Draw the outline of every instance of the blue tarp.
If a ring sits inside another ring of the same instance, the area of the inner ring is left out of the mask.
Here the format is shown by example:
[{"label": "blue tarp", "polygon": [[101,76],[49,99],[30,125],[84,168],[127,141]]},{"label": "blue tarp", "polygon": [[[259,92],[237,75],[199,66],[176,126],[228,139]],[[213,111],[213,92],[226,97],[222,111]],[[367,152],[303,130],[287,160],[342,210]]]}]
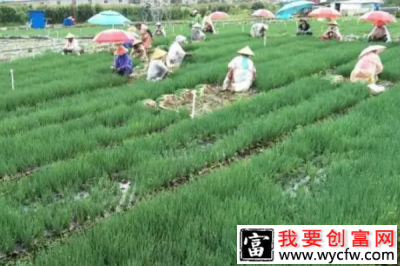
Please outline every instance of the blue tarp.
[{"label": "blue tarp", "polygon": [[45,17],[45,13],[44,11],[36,10],[29,10],[28,12],[30,21],[32,22],[31,27],[35,29],[41,29],[45,28],[46,22]]}]

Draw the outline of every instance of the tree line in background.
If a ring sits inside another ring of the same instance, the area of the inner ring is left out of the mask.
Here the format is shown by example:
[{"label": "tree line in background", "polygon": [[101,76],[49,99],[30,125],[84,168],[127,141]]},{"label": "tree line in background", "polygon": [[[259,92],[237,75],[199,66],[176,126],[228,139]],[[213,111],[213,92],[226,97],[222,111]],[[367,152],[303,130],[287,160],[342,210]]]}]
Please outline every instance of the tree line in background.
[{"label": "tree line in background", "polygon": [[[52,6],[46,5],[40,6],[0,5],[0,23],[5,24],[9,24],[26,23],[28,20],[28,10],[45,10],[45,16],[50,24],[59,24],[63,22],[63,19],[73,15],[78,23],[85,23],[89,18],[98,13],[105,10],[112,10],[120,13],[134,21],[141,21],[143,12],[147,12],[149,16],[147,20],[152,20],[149,7],[145,7],[136,5],[74,5],[62,5]],[[261,8],[266,8],[272,11],[274,11],[278,8],[274,5],[257,2],[252,4],[246,3],[234,5],[234,4],[207,4],[189,7],[183,6],[172,6],[163,11],[168,14],[168,16],[164,15],[162,20],[184,20],[189,18],[191,10],[195,8],[203,15],[216,11],[221,11],[226,12],[232,15],[235,15],[247,10],[248,11],[255,10]]]}]

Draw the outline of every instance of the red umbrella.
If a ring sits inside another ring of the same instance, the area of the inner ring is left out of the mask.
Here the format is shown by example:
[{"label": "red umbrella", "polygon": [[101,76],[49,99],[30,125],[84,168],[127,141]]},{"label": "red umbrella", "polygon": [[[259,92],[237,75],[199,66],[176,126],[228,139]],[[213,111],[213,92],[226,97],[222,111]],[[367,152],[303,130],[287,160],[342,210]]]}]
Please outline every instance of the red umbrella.
[{"label": "red umbrella", "polygon": [[275,16],[271,11],[264,9],[260,9],[255,11],[254,11],[252,15],[254,17],[273,18],[275,18]]},{"label": "red umbrella", "polygon": [[106,30],[101,32],[95,36],[95,37],[92,41],[96,43],[120,43],[132,41],[135,39],[135,36],[131,33],[121,30],[113,29],[109,29],[111,30]]},{"label": "red umbrella", "polygon": [[211,19],[216,20],[220,19],[224,19],[230,16],[227,13],[223,12],[215,12],[211,14],[210,17]]},{"label": "red umbrella", "polygon": [[331,19],[336,18],[341,16],[341,13],[338,11],[332,8],[323,7],[314,10],[308,14],[308,16],[316,18],[329,18]]},{"label": "red umbrella", "polygon": [[369,12],[360,17],[360,20],[374,22],[372,23],[377,24],[378,22],[386,24],[389,23],[396,22],[396,21],[395,17],[388,13],[383,11],[371,11],[373,12]]}]

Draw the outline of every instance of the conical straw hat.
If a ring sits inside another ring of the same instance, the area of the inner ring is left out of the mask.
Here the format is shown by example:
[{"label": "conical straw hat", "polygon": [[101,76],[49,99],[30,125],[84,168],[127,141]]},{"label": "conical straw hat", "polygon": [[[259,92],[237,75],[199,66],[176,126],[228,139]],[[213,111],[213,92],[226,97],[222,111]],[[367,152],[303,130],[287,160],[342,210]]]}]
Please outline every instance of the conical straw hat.
[{"label": "conical straw hat", "polygon": [[133,26],[130,27],[126,30],[129,32],[137,33],[137,28]]},{"label": "conical straw hat", "polygon": [[138,45],[143,43],[142,40],[138,39],[136,39],[133,43],[133,45]]},{"label": "conical straw hat", "polygon": [[243,55],[254,56],[254,54],[250,48],[251,47],[247,46],[246,47],[238,51],[237,53]]},{"label": "conical straw hat", "polygon": [[74,38],[76,37],[72,34],[70,33],[64,38],[67,39]]},{"label": "conical straw hat", "polygon": [[115,55],[122,55],[128,52],[128,51],[124,46],[120,45],[120,47],[119,45],[115,52]]},{"label": "conical straw hat", "polygon": [[328,25],[331,25],[338,26],[338,24],[335,20],[331,20],[333,21],[328,22]]},{"label": "conical straw hat", "polygon": [[158,60],[156,59],[161,59],[163,57],[167,54],[167,52],[158,48],[154,51],[154,52],[151,57],[151,59]]},{"label": "conical straw hat", "polygon": [[381,52],[387,48],[385,46],[377,45],[372,45],[374,46],[369,46],[369,47],[363,50],[359,56],[359,58],[360,58],[367,54],[371,52],[378,51],[376,52]]}]

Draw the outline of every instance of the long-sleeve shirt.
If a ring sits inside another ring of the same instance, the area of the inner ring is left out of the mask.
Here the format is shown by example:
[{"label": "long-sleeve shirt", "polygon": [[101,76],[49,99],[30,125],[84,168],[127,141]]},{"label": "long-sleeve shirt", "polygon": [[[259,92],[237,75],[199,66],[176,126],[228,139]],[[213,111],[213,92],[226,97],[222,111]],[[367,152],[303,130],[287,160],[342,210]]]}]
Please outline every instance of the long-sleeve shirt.
[{"label": "long-sleeve shirt", "polygon": [[383,70],[383,65],[379,57],[376,53],[370,53],[367,54],[360,58],[354,69],[351,74],[350,79],[353,83],[360,79],[364,79],[368,81],[370,83],[374,83],[376,80],[377,75],[381,73]]},{"label": "long-sleeve shirt", "polygon": [[162,61],[163,60],[160,59],[156,60],[151,60],[149,66],[147,76],[147,81],[155,81],[160,80],[164,78],[168,71],[168,69]]},{"label": "long-sleeve shirt", "polygon": [[378,27],[376,25],[368,36],[369,39],[372,35],[373,36],[379,39],[385,37],[386,35],[387,41],[387,42],[391,42],[391,37],[389,32],[386,26]]},{"label": "long-sleeve shirt", "polygon": [[64,47],[64,49],[71,50],[78,50],[80,49],[78,43],[79,42],[75,39],[73,39],[72,42],[68,42],[70,41],[68,40],[67,39]]},{"label": "long-sleeve shirt", "polygon": [[250,34],[253,37],[263,37],[265,34],[262,29],[264,28],[266,32],[268,29],[268,25],[261,23],[257,23],[253,25],[251,29]]},{"label": "long-sleeve shirt", "polygon": [[125,54],[117,56],[114,63],[115,68],[119,69],[122,68],[127,67],[132,68],[132,62],[130,57],[126,52]]},{"label": "long-sleeve shirt", "polygon": [[168,67],[177,66],[179,66],[182,62],[186,54],[186,53],[178,42],[174,42],[170,47],[168,52],[166,62]]},{"label": "long-sleeve shirt", "polygon": [[305,25],[301,24],[299,25],[298,28],[298,32],[311,32],[311,28],[309,24],[307,23],[303,24]]},{"label": "long-sleeve shirt", "polygon": [[192,26],[197,23],[201,25],[202,23],[202,19],[200,14],[198,14],[192,19],[191,26]]},{"label": "long-sleeve shirt", "polygon": [[[247,91],[251,86],[255,78],[256,73],[256,69],[253,62],[250,58],[242,56],[237,56],[228,64],[229,72],[225,80],[224,85],[225,87],[229,84],[232,85],[233,90],[237,92]],[[231,79],[229,79],[230,73],[231,75]]]},{"label": "long-sleeve shirt", "polygon": [[340,40],[342,40],[342,37],[338,27],[336,26],[333,26],[329,27],[327,31],[322,35],[324,36],[328,36],[329,32],[330,33],[334,34],[334,38],[336,38]]},{"label": "long-sleeve shirt", "polygon": [[192,35],[191,33],[192,39],[192,41],[199,41],[204,40],[206,36],[200,29],[194,28],[192,30]]}]

